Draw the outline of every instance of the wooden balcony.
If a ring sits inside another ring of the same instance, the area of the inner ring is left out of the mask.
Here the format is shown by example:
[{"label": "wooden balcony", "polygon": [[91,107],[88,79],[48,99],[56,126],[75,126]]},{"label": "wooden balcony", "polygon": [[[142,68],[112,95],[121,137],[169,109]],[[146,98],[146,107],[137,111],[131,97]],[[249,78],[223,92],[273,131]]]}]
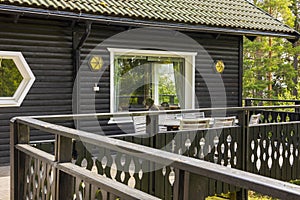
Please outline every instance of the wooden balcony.
[{"label": "wooden balcony", "polygon": [[[246,199],[246,190],[253,190],[274,197],[282,199],[300,199],[300,187],[286,182],[300,178],[300,126],[299,113],[292,111],[299,106],[244,107],[169,111],[124,113],[120,114],[103,114],[27,117],[15,118],[11,120],[11,146],[12,158],[11,163],[12,199],[40,198],[45,199],[155,199],[205,199],[205,197],[228,192],[235,195],[235,199]],[[237,124],[233,126],[201,128],[202,129],[169,131],[161,130],[158,123],[160,116],[167,114],[181,115],[192,112],[204,112],[206,117],[236,116]],[[72,123],[88,122],[92,119],[98,121],[103,134],[109,124],[104,122],[114,117],[132,117],[135,116],[145,116],[149,119],[147,124],[145,133],[127,133],[128,127],[121,123],[122,127],[127,129],[118,129],[120,134],[107,136],[85,131],[86,125],[82,130],[74,129]],[[55,135],[55,140],[47,142],[54,144],[54,148],[47,151],[40,149],[38,144],[32,144],[30,134],[41,132]],[[262,117],[259,124],[249,124],[250,115],[260,113]]]}]

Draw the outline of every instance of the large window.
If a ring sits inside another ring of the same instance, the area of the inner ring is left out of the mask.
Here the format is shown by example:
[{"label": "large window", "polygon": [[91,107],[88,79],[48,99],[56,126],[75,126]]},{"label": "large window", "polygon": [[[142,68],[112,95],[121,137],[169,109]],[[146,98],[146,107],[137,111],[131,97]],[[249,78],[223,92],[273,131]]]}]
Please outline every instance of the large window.
[{"label": "large window", "polygon": [[21,53],[19,52],[0,51],[0,107],[15,106],[20,106],[27,93],[34,82],[35,78],[25,60]]},{"label": "large window", "polygon": [[176,109],[193,108],[194,90],[194,59],[195,53],[155,51],[136,50],[114,49],[109,49],[111,53],[111,65],[113,66],[111,72],[111,111],[114,112],[145,110],[144,101],[149,98],[153,99],[156,105],[163,109]]}]

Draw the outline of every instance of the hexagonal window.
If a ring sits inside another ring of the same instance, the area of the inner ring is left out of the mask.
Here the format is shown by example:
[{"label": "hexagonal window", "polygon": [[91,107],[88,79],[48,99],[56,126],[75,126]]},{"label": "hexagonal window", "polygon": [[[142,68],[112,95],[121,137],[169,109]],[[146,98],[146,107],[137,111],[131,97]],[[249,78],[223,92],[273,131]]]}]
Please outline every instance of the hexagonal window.
[{"label": "hexagonal window", "polygon": [[20,52],[16,52],[0,51],[0,107],[16,106],[20,106],[32,85],[35,79],[35,78],[28,65],[24,58]]},{"label": "hexagonal window", "polygon": [[0,58],[0,78],[1,76],[0,83],[0,96],[3,97],[13,97],[13,96],[23,79],[23,78],[16,65],[12,59],[10,59]]}]

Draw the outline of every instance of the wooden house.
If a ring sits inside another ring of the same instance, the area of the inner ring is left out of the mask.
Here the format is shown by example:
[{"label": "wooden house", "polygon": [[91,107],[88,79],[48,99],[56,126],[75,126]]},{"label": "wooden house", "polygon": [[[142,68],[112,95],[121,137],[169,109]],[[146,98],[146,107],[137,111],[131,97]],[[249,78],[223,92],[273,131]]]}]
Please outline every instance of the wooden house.
[{"label": "wooden house", "polygon": [[[167,103],[168,108],[190,108],[224,106],[241,106],[242,98],[242,69],[243,35],[252,40],[257,36],[285,37],[292,42],[298,40],[300,34],[245,0],[168,0],[164,1],[152,0],[99,0],[0,0],[0,143],[0,164],[9,164],[9,120],[15,116],[84,113],[104,113],[143,109],[143,102],[148,98],[152,98],[156,104]],[[33,136],[35,141],[48,139],[48,135],[38,134]],[[165,82],[166,89],[159,87]],[[168,88],[174,90],[168,92]]]}]

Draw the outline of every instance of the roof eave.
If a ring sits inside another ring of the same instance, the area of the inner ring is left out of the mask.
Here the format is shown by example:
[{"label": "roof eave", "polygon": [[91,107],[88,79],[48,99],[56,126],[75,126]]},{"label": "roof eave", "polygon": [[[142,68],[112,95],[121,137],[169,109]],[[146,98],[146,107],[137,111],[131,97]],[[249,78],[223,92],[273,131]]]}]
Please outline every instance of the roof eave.
[{"label": "roof eave", "polygon": [[297,41],[300,37],[300,33],[295,31],[292,33],[277,32],[257,30],[240,29],[229,27],[214,27],[202,25],[194,25],[190,24],[174,23],[158,21],[142,20],[128,18],[124,18],[109,16],[97,15],[91,14],[70,12],[66,11],[50,10],[35,8],[26,7],[11,5],[0,4],[0,11],[12,14],[15,13],[23,15],[33,15],[50,17],[55,18],[62,18],[68,20],[82,20],[101,23],[132,26],[143,27],[169,28],[174,30],[193,31],[214,33],[235,35],[256,36],[263,36],[282,37],[286,38],[291,41]]}]

